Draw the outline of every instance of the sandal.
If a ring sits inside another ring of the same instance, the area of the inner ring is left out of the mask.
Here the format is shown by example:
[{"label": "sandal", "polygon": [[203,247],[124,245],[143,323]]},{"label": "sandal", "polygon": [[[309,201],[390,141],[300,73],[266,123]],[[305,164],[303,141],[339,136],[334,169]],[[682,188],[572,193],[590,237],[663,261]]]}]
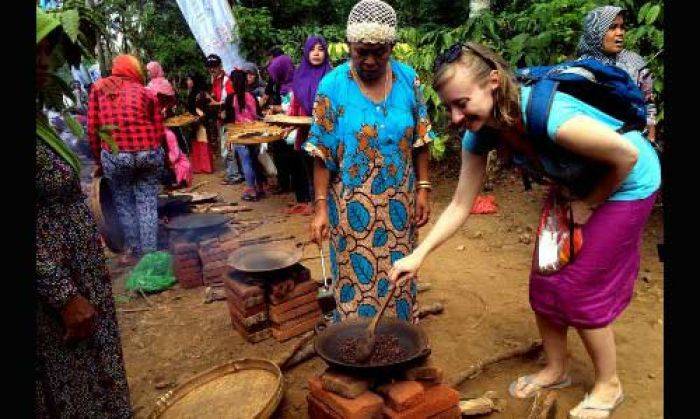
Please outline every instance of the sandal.
[{"label": "sandal", "polygon": [[606,416],[598,416],[601,418],[607,418],[611,416],[612,411],[618,407],[624,400],[624,395],[621,389],[619,395],[613,403],[603,403],[592,398],[590,394],[586,394],[582,402],[581,402],[575,407],[569,411],[569,417],[576,419],[588,417],[580,414],[585,411],[594,411],[603,412]]},{"label": "sandal", "polygon": [[[520,377],[509,385],[509,392],[512,397],[520,399],[527,399],[531,398],[539,391],[543,389],[559,389],[569,387],[572,382],[571,378],[568,376],[558,382],[548,385],[542,385],[534,381],[534,374]],[[516,396],[516,389],[521,387],[522,384],[525,384],[522,387],[530,385],[533,390],[529,392],[523,397]]]},{"label": "sandal", "polygon": [[258,201],[259,198],[258,197],[254,192],[248,191],[244,191],[242,195],[241,194],[241,199],[245,201],[253,202]]}]

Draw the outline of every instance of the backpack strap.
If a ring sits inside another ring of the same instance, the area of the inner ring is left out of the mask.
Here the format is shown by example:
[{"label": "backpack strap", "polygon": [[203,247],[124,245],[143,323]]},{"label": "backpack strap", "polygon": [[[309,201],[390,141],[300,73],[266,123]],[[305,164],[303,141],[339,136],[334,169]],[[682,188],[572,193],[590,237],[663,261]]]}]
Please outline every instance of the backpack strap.
[{"label": "backpack strap", "polygon": [[527,125],[528,127],[527,131],[530,137],[539,142],[547,136],[547,122],[554,98],[559,82],[547,79],[542,79],[532,85],[526,110]]}]

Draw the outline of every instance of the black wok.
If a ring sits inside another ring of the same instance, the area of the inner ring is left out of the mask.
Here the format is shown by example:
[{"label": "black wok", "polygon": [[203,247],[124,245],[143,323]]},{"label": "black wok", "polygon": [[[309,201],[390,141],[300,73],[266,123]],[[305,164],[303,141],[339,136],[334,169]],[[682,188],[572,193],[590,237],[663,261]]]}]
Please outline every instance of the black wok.
[{"label": "black wok", "polygon": [[222,214],[187,214],[170,219],[166,226],[167,229],[172,230],[192,230],[205,229],[225,224],[231,219],[227,216]]},{"label": "black wok", "polygon": [[359,318],[348,319],[342,322],[325,327],[317,326],[317,336],[314,343],[316,353],[330,366],[345,372],[358,375],[375,375],[394,374],[402,372],[409,368],[420,365],[432,352],[426,334],[419,326],[393,317],[389,317],[381,320],[376,329],[377,335],[390,334],[398,338],[400,344],[407,352],[406,357],[391,363],[377,364],[351,364],[343,361],[340,352],[340,344],[347,338],[361,336],[371,319]]},{"label": "black wok", "polygon": [[297,246],[273,244],[268,243],[266,244],[248,245],[235,250],[229,257],[228,261],[228,265],[238,271],[253,273],[262,273],[287,268],[298,263],[301,258],[303,249]]}]

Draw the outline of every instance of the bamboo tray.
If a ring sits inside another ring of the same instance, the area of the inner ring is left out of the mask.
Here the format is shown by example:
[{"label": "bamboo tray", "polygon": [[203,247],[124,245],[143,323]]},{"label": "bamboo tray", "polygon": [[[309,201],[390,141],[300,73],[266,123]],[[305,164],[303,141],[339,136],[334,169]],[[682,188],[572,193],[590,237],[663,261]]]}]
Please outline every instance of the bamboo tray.
[{"label": "bamboo tray", "polygon": [[183,384],[163,395],[158,401],[155,408],[149,416],[150,419],[187,418],[207,419],[211,418],[240,419],[258,418],[262,419],[271,417],[277,408],[283,396],[283,376],[278,366],[270,361],[261,359],[239,359],[215,367],[194,377]]},{"label": "bamboo tray", "polygon": [[165,120],[164,125],[168,127],[180,127],[189,125],[199,120],[201,117],[187,113],[180,115],[174,116]]},{"label": "bamboo tray", "polygon": [[271,125],[260,121],[241,124],[229,124],[225,125],[226,131],[226,138],[229,143],[242,145],[249,144],[257,144],[270,142],[279,140],[283,138],[284,129],[278,126]]},{"label": "bamboo tray", "polygon": [[269,115],[265,116],[264,121],[271,124],[275,124],[293,126],[310,126],[312,123],[312,117],[304,116],[292,116],[281,114],[277,114],[275,115]]}]

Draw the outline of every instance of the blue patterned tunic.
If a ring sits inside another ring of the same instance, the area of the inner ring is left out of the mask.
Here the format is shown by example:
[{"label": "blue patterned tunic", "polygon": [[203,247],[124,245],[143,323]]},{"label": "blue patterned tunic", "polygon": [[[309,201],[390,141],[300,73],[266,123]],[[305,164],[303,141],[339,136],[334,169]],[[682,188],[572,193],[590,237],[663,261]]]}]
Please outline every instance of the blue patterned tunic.
[{"label": "blue patterned tunic", "polygon": [[[343,64],[324,77],[319,86],[314,109],[314,121],[304,149],[312,155],[323,159],[331,174],[328,202],[329,220],[331,231],[330,258],[336,285],[335,295],[338,307],[335,317],[336,322],[351,316],[373,317],[388,293],[389,285],[388,276],[392,263],[410,253],[416,245],[416,230],[411,220],[415,211],[415,178],[412,150],[425,145],[434,139],[416,72],[403,63],[392,61],[393,84],[385,103],[375,103],[364,96],[351,74],[349,63]],[[413,322],[417,321],[416,288],[414,280],[395,292],[395,300],[390,302],[386,314]]]}]

